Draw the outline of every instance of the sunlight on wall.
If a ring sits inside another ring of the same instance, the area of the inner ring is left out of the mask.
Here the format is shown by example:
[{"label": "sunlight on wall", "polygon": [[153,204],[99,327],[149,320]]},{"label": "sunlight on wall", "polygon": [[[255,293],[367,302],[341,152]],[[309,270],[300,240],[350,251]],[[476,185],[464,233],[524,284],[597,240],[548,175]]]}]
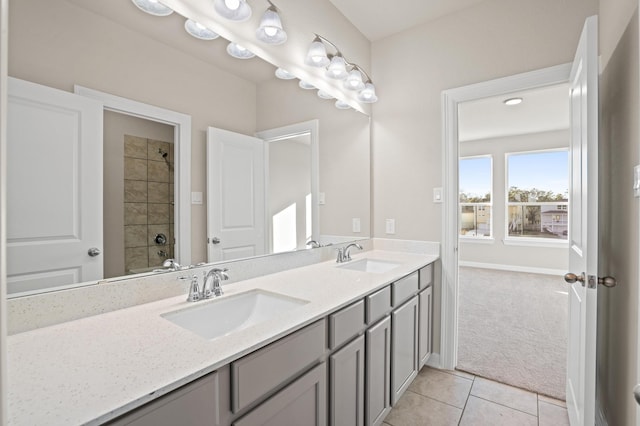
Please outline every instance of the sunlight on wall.
[{"label": "sunlight on wall", "polygon": [[296,203],[293,203],[273,216],[272,220],[273,234],[273,250],[275,253],[285,251],[296,250],[297,239],[296,228]]}]

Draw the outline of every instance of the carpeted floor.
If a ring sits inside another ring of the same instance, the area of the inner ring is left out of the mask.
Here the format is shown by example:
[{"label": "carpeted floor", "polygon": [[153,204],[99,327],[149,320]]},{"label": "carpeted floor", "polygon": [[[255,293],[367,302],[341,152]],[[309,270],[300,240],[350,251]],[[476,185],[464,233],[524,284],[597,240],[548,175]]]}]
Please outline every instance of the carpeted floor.
[{"label": "carpeted floor", "polygon": [[458,369],[477,375],[563,400],[565,396],[567,322],[567,286],[561,277],[526,273],[464,267],[459,268],[459,313]]}]

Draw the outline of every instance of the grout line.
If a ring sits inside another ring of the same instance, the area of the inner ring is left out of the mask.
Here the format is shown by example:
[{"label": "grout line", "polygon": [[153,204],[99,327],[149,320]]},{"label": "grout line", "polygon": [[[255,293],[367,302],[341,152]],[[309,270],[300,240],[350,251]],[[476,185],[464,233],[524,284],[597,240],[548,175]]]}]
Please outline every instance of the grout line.
[{"label": "grout line", "polygon": [[538,426],[540,426],[540,395],[536,393],[536,400],[537,420]]},{"label": "grout line", "polygon": [[530,416],[538,418],[538,416],[522,410],[508,406],[504,404],[485,398],[481,397],[477,395],[472,395],[475,397],[479,399],[485,400],[485,401],[493,403],[510,409],[516,411],[526,414]]},{"label": "grout line", "polygon": [[465,413],[469,399],[471,395],[471,391],[475,382],[476,377],[474,376],[473,380],[472,378],[472,383],[468,393],[467,397],[465,401],[464,407],[461,414],[460,418],[458,422],[458,426],[459,426]]},{"label": "grout line", "polygon": [[407,389],[404,393],[409,392],[419,396],[423,398],[426,398],[431,400],[448,406],[459,410],[463,410],[463,409],[459,407],[441,400],[436,399],[436,398],[421,394],[421,393],[413,391],[414,390]]}]

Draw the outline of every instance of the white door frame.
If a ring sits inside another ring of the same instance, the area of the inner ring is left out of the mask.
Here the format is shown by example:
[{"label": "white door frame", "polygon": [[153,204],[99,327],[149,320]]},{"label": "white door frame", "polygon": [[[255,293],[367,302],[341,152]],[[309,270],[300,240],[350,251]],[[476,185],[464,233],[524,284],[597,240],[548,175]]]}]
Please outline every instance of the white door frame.
[{"label": "white door frame", "polygon": [[191,158],[191,116],[177,112],[117,96],[78,85],[74,85],[74,93],[101,101],[105,110],[111,111],[170,125],[174,127],[174,138],[175,174],[179,182],[175,187],[176,193],[173,199],[177,201],[174,206],[174,228],[176,243],[174,258],[181,264],[191,265],[191,172],[190,168]]},{"label": "white door frame", "polygon": [[[319,208],[318,198],[319,192],[319,120],[315,119],[307,121],[293,124],[277,128],[260,131],[255,134],[255,136],[265,141],[265,215],[268,210],[269,192],[268,188],[269,176],[269,147],[270,143],[300,135],[310,134],[311,160],[310,167],[311,179],[312,209],[312,238],[320,242],[320,231]],[[270,221],[265,219],[266,226],[271,226]]]},{"label": "white door frame", "polygon": [[7,329],[6,276],[6,163],[7,106],[8,68],[8,0],[0,0],[0,425],[7,424],[7,396],[8,392],[7,379],[7,347],[6,343]]},{"label": "white door frame", "polygon": [[442,265],[441,318],[440,367],[446,369],[454,369],[457,363],[458,321],[457,315],[458,309],[458,171],[459,148],[458,143],[458,104],[464,102],[531,89],[568,82],[571,67],[570,63],[489,81],[443,91],[441,99],[442,103],[443,167],[443,180],[444,192],[441,259]]}]

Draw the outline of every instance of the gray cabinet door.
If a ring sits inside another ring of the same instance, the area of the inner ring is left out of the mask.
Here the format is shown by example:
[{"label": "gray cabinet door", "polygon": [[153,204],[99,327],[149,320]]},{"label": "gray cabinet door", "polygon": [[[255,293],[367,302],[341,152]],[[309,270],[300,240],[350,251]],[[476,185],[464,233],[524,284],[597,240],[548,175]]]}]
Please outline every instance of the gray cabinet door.
[{"label": "gray cabinet door", "polygon": [[[228,381],[221,383],[221,378],[218,372],[214,372],[153,401],[142,407],[108,424],[112,426],[173,426],[177,425],[184,426],[220,426],[228,424],[226,418],[227,410],[220,406],[220,400],[228,401]],[[227,392],[226,396],[222,398],[221,392]],[[228,380],[228,373],[224,376],[224,380]]]},{"label": "gray cabinet door", "polygon": [[287,425],[304,426],[327,426],[327,378],[326,363],[323,362],[308,372],[241,418],[233,422],[233,426],[283,426]]},{"label": "gray cabinet door", "polygon": [[364,426],[364,380],[365,360],[364,356],[365,348],[365,336],[360,336],[330,356],[330,425],[335,426]]},{"label": "gray cabinet door", "polygon": [[419,294],[419,316],[420,320],[419,327],[419,369],[426,364],[432,352],[432,314],[433,298],[432,296],[433,288],[431,285]]},{"label": "gray cabinet door", "polygon": [[392,319],[392,335],[391,402],[394,406],[401,396],[408,387],[417,374],[418,368],[418,322],[419,318],[418,307],[418,296],[414,296],[410,300],[393,311],[391,315]]},{"label": "gray cabinet door", "polygon": [[366,331],[366,357],[365,422],[366,426],[380,426],[391,409],[390,394],[391,366],[391,318],[387,316],[369,329]]}]

